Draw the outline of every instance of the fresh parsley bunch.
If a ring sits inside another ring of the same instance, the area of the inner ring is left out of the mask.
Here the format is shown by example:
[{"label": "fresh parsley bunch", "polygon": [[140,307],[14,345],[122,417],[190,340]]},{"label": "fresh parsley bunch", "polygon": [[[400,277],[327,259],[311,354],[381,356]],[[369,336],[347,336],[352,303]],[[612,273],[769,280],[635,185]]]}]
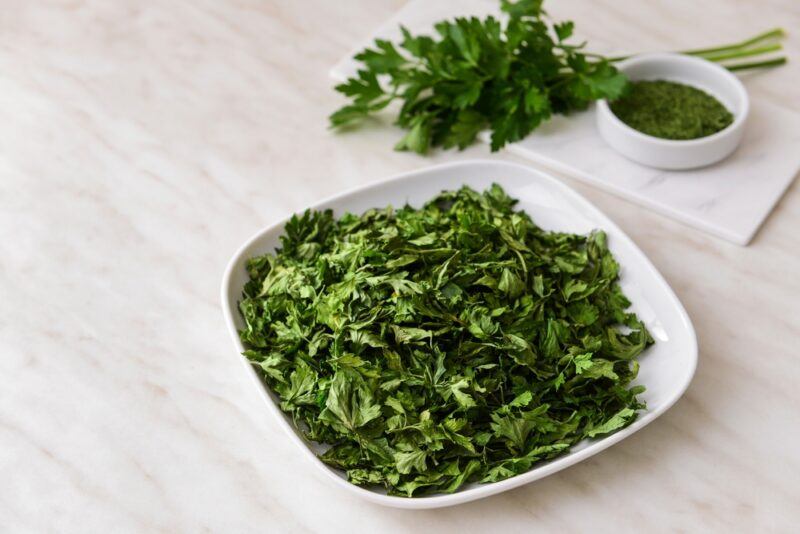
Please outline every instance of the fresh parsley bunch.
[{"label": "fresh parsley bunch", "polygon": [[479,132],[488,127],[492,129],[491,148],[496,151],[507,143],[522,139],[553,115],[584,109],[594,100],[605,98],[614,99],[621,95],[628,80],[604,58],[580,53],[582,46],[566,44],[573,31],[573,22],[547,24],[539,0],[502,1],[502,8],[509,15],[505,24],[490,16],[485,19],[463,18],[440,22],[435,26],[437,37],[411,35],[407,29],[401,28],[404,37],[399,50],[392,42],[377,39],[374,48],[366,49],[354,57],[366,66],[357,75],[335,89],[350,98],[352,102],[330,115],[330,124],[335,127],[352,124],[398,100],[403,101],[396,122],[408,131],[395,148],[424,153],[432,146],[464,148],[472,143]]},{"label": "fresh parsley bunch", "polygon": [[493,482],[525,472],[538,462],[560,455],[579,441],[612,432],[632,422],[643,405],[636,397],[645,388],[629,385],[638,372],[637,356],[653,341],[644,326],[628,308],[630,304],[617,283],[619,266],[607,248],[605,233],[595,232],[587,236],[542,231],[497,184],[481,193],[466,187],[439,195],[421,208],[376,209],[335,219],[330,211],[309,211],[288,221],[279,251],[248,260],[249,277],[239,306],[247,326],[239,333],[251,360],[307,438],[329,446],[321,460],[345,471],[352,484],[383,485],[392,494],[411,496],[424,492],[451,492],[470,481]]}]

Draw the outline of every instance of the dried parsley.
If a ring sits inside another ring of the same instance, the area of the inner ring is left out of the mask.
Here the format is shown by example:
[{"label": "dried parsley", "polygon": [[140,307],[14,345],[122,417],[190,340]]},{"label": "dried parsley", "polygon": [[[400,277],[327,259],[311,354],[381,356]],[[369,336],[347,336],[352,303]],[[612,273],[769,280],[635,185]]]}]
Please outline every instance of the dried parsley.
[{"label": "dried parsley", "polygon": [[617,283],[619,266],[607,248],[605,233],[596,231],[587,236],[544,231],[535,224],[498,185],[480,193],[468,188],[442,193],[420,208],[384,208],[335,218],[330,211],[307,211],[287,222],[280,250],[248,260],[249,277],[239,306],[246,325],[240,333],[247,355],[308,439],[330,446],[320,459],[345,471],[352,484],[384,486],[390,494],[412,496],[425,492],[453,492],[468,481],[493,482],[524,472],[539,462],[558,456],[581,440],[609,433],[629,424],[644,405],[636,398],[645,388],[629,385],[638,372],[637,356],[653,341],[644,326],[628,308],[630,304]]},{"label": "dried parsley", "polygon": [[617,117],[629,126],[643,133],[656,137],[673,140],[688,140],[709,136],[722,130],[733,122],[733,116],[724,105],[713,96],[693,86],[663,80],[632,82],[626,95],[610,104],[610,108]]}]

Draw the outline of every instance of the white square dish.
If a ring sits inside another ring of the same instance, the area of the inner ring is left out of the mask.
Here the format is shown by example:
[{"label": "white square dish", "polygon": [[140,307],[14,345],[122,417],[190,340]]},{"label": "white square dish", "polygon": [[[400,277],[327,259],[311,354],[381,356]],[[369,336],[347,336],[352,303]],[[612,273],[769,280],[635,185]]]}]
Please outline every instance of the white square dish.
[{"label": "white square dish", "polygon": [[[343,489],[376,503],[394,507],[418,509],[455,505],[499,493],[528,483],[568,467],[601,451],[639,430],[662,414],[678,400],[690,383],[697,364],[697,341],[691,321],[673,291],[643,253],[615,224],[584,198],[551,176],[528,167],[504,162],[487,160],[450,163],[403,174],[341,194],[310,207],[314,209],[332,209],[337,217],[347,211],[359,213],[374,207],[410,205],[418,206],[443,191],[467,185],[482,191],[496,181],[510,196],[519,200],[518,208],[527,212],[539,226],[545,229],[583,233],[599,228],[607,233],[609,246],[621,266],[620,285],[633,304],[632,308],[645,323],[657,342],[641,355],[639,376],[635,383],[645,385],[648,389],[641,397],[649,406],[631,426],[602,438],[580,442],[567,454],[537,466],[523,474],[496,483],[467,485],[457,493],[409,498],[390,496],[378,491],[349,484],[341,472],[327,466],[317,458],[318,445],[306,441],[279,407],[277,400],[245,357],[240,357],[262,395],[268,408],[301,451]],[[237,331],[244,326],[237,308],[242,289],[248,278],[245,268],[247,258],[273,251],[278,245],[286,220],[259,232],[241,247],[231,260],[224,275],[221,298],[225,320],[238,353],[245,351]]]}]

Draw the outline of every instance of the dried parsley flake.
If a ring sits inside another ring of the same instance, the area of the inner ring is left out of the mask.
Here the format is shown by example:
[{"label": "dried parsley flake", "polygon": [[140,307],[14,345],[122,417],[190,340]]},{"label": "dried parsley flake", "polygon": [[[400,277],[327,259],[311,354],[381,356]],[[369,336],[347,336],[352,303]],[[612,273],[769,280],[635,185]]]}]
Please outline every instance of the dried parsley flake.
[{"label": "dried parsley flake", "polygon": [[611,109],[616,116],[629,126],[643,133],[656,137],[673,140],[689,140],[708,136],[723,130],[732,123],[734,118],[728,109],[713,96],[695,87],[670,81],[657,80],[632,82],[626,95],[610,104]]}]

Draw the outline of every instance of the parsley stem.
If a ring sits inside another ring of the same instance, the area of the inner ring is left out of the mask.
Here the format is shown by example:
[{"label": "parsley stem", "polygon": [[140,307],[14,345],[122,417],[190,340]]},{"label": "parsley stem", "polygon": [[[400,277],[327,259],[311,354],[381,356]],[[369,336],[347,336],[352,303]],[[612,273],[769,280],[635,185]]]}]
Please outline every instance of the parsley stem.
[{"label": "parsley stem", "polygon": [[784,37],[786,32],[781,28],[775,28],[773,29],[762,33],[738,43],[735,43],[711,48],[687,50],[679,52],[689,55],[702,55],[738,49],[747,48],[763,41],[775,38],[776,39]]},{"label": "parsley stem", "polygon": [[[740,42],[710,48],[683,50],[675,52],[682,54],[700,56],[713,61],[716,60],[706,56],[722,55],[736,51],[744,51],[751,48],[755,45],[771,39],[779,39],[787,35],[782,28],[775,28]],[[780,45],[768,45],[761,48],[768,49],[757,52],[758,48],[752,50],[752,55],[780,49]],[[630,58],[632,55],[610,57],[608,60],[613,62],[620,61]],[[771,48],[771,46],[778,46],[778,48]],[[719,59],[726,59],[726,57],[722,57]],[[734,58],[740,56],[730,56]]]},{"label": "parsley stem", "polygon": [[711,61],[719,61],[729,59],[753,56],[775,51],[781,50],[783,46],[779,43],[755,48],[737,50],[733,50],[726,52],[706,55],[704,54],[698,56]]},{"label": "parsley stem", "polygon": [[744,63],[729,65],[722,65],[730,71],[736,71],[749,69],[773,67],[785,64],[787,61],[787,57],[780,57],[770,60],[756,62]]}]

